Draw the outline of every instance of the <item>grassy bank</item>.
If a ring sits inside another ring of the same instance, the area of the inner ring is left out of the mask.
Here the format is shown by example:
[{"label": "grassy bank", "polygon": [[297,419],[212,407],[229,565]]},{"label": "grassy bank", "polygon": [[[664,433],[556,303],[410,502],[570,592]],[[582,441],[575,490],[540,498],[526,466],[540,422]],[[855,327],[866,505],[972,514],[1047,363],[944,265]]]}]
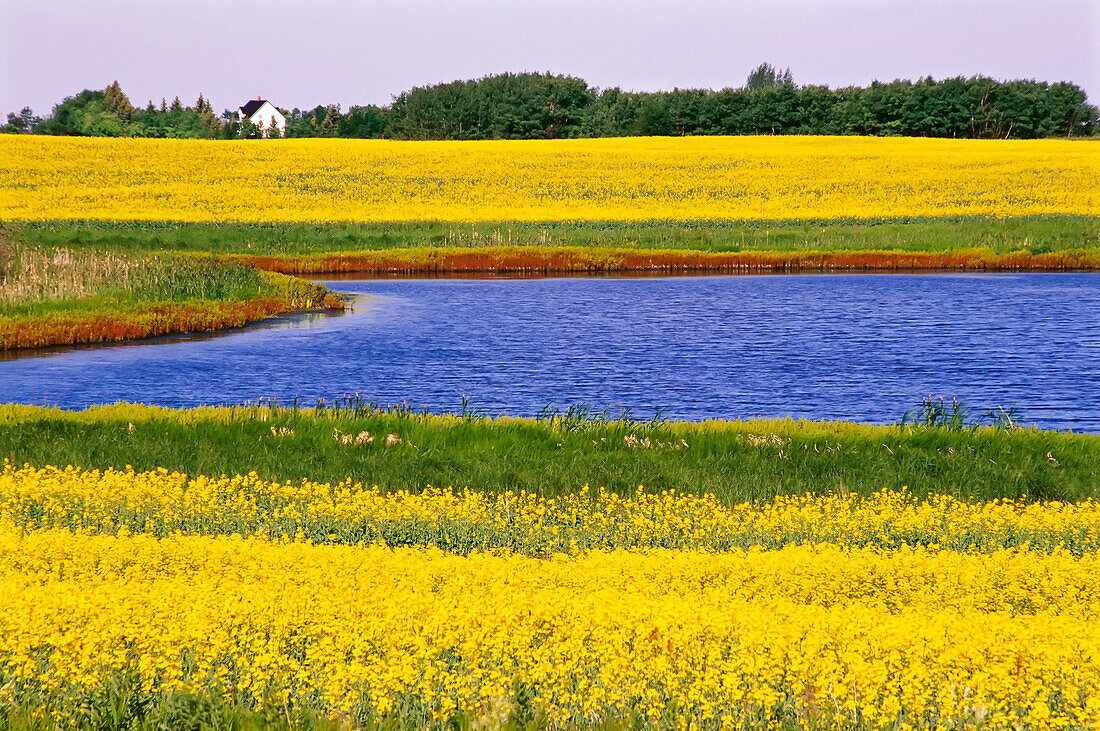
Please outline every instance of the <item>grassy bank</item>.
[{"label": "grassy bank", "polygon": [[31,244],[128,252],[203,252],[230,254],[297,256],[400,249],[514,247],[538,246],[678,250],[713,252],[771,251],[780,252],[884,251],[950,253],[981,248],[997,255],[1025,251],[1035,254],[1100,248],[1100,218],[1088,216],[1032,216],[1004,218],[981,217],[749,222],[736,221],[550,222],[541,223],[509,222],[458,224],[439,222],[352,223],[196,223],[129,221],[39,221],[10,224],[11,231]]},{"label": "grassy bank", "polygon": [[276,273],[263,272],[247,264],[222,262],[208,256],[153,255],[105,250],[33,245],[12,236],[0,237],[0,350],[113,341],[173,333],[223,329],[289,312],[342,304],[322,286]]},{"label": "grassy bank", "polygon": [[429,249],[399,249],[371,252],[348,252],[299,256],[288,255],[276,256],[230,255],[227,259],[266,270],[294,274],[361,274],[372,276],[493,273],[498,274],[609,273],[676,272],[757,273],[966,271],[1100,271],[1100,251],[1076,250],[1038,254],[1022,251],[997,255],[986,249],[962,250],[950,253],[871,250],[862,251],[716,252],[675,250],[545,246],[541,247],[491,247],[476,249],[439,248]]},{"label": "grassy bank", "polygon": [[1032,217],[1005,219],[984,218],[889,220],[850,222],[681,222],[599,223],[571,222],[540,224],[513,222],[460,225],[432,222],[368,224],[195,224],[132,222],[44,222],[20,224],[14,231],[21,240],[44,246],[117,253],[134,252],[212,253],[266,270],[294,274],[344,273],[401,274],[498,272],[503,273],[690,271],[750,272],[975,270],[998,271],[1086,271],[1100,269],[1100,219],[1085,217]]},{"label": "grassy bank", "polygon": [[713,494],[724,504],[789,495],[843,491],[859,494],[906,485],[917,497],[938,494],[985,500],[1008,498],[1073,500],[1096,496],[1100,483],[1100,437],[1031,430],[886,427],[834,423],[779,421],[656,423],[565,417],[541,420],[420,415],[376,408],[360,403],[322,411],[257,407],[175,410],[129,405],[105,406],[77,413],[15,405],[0,406],[0,454],[17,464],[178,470],[193,475],[256,474],[271,481],[303,478],[337,483],[348,478],[388,490],[467,486],[492,493],[521,489],[543,496],[573,494],[587,485],[631,496],[641,484],[651,491],[674,489],[689,494]]}]

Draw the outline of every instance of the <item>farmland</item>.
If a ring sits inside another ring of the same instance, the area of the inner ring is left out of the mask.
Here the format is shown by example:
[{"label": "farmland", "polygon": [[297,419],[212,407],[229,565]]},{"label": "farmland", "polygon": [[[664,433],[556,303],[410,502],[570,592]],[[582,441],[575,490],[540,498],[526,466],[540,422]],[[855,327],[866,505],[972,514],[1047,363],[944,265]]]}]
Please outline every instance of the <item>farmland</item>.
[{"label": "farmland", "polygon": [[[0,727],[601,728],[1088,728],[1100,725],[1100,527],[1100,437],[1020,427],[1010,411],[990,412],[981,426],[927,402],[905,425],[881,426],[786,419],[682,423],[574,409],[527,418],[489,418],[475,409],[436,415],[355,398],[310,407],[256,404],[176,410],[128,403],[71,411],[13,404],[0,408]],[[1100,270],[1100,154],[1094,142],[857,138],[649,138],[505,142],[115,140],[2,136],[0,154],[0,350],[229,327],[287,311],[344,306],[337,295],[293,275],[319,273],[1028,270]]]},{"label": "farmland", "polygon": [[[335,721],[340,725],[618,725],[728,727],[831,725],[849,728],[927,728],[959,723],[1090,726],[1096,722],[1100,670],[1095,654],[1097,503],[971,501],[899,491],[821,493],[725,506],[712,496],[638,489],[625,497],[602,491],[542,497],[523,491],[382,491],[356,483],[266,482],[252,474],[217,479],[169,472],[5,467],[0,476],[0,592],[10,610],[0,620],[0,666],[11,719],[64,724],[168,724],[231,718],[297,726]],[[350,441],[352,450],[400,449],[399,441]],[[294,438],[282,426],[270,428],[275,438]]]},{"label": "farmland", "polygon": [[0,471],[0,594],[11,609],[0,620],[0,669],[9,721],[17,726],[233,723],[283,727],[562,726],[735,727],[933,728],[952,723],[1086,726],[1095,722],[1100,666],[1084,648],[1096,646],[1098,507],[1094,497],[1100,454],[1097,437],[1005,427],[954,429],[942,424],[881,427],[786,421],[682,423],[561,415],[535,420],[428,415],[354,402],[316,409],[257,406],[175,410],[121,404],[76,412],[11,405],[0,409],[0,451],[29,464]]},{"label": "farmland", "polygon": [[268,143],[3,137],[0,141],[0,219],[211,222],[594,221],[821,220],[1100,214],[1100,196],[1094,182],[1100,175],[1100,154],[1094,144],[1056,140],[1012,141],[798,137],[651,138],[559,141],[422,142],[290,140]]}]

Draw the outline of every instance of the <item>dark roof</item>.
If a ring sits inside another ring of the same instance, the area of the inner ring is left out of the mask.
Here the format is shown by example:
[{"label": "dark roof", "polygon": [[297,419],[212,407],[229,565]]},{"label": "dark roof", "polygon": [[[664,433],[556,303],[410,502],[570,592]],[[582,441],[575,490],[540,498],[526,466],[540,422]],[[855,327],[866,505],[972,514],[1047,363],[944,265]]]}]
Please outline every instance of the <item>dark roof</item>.
[{"label": "dark roof", "polygon": [[268,100],[258,99],[253,99],[240,107],[240,111],[244,114],[245,117],[250,117]]}]

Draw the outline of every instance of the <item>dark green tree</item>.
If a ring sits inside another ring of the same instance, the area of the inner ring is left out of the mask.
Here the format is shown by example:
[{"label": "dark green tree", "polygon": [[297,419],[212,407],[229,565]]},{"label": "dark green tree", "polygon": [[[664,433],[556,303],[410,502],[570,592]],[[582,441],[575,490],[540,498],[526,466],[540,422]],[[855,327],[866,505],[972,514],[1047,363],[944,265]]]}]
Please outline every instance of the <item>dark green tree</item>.
[{"label": "dark green tree", "polygon": [[23,107],[21,111],[17,114],[13,112],[8,114],[6,124],[0,127],[0,133],[13,134],[32,134],[36,132],[38,127],[41,123],[42,119],[33,113],[30,107]]},{"label": "dark green tree", "polygon": [[[352,107],[345,115],[337,105],[321,105],[310,111],[293,110],[287,114],[287,137],[394,137],[400,139],[529,139],[589,136],[732,134],[844,134],[995,138],[1022,138],[1096,135],[1100,130],[1100,113],[1078,86],[1064,82],[1051,84],[1032,80],[998,81],[985,77],[903,80],[833,90],[823,86],[796,87],[790,72],[763,64],[750,75],[746,88],[637,93],[614,88],[598,91],[580,79],[546,73],[505,74],[412,89],[395,97],[390,107]],[[56,104],[50,116],[40,121],[29,109],[10,115],[0,131],[72,135],[255,138],[256,127],[234,123],[236,113],[228,110],[220,121],[202,93],[193,108],[184,108],[177,97],[170,106],[162,99],[159,109],[151,103],[143,110],[134,109],[116,81],[101,91],[85,90]]]},{"label": "dark green tree", "polygon": [[780,71],[768,63],[762,63],[748,75],[745,86],[748,90],[768,89],[783,86],[794,86],[793,77],[789,68]]}]

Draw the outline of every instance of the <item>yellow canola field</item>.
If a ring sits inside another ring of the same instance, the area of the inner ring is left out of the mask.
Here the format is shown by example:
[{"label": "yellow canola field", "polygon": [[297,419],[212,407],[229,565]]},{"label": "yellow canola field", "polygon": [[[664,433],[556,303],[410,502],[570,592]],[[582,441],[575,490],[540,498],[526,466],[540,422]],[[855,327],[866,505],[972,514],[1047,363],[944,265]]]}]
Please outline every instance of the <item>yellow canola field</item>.
[{"label": "yellow canola field", "polygon": [[1064,550],[1078,555],[1100,551],[1100,502],[1091,499],[1071,504],[1059,501],[971,503],[942,495],[918,502],[908,491],[882,491],[866,496],[779,496],[773,502],[724,505],[714,496],[638,490],[630,497],[590,488],[557,498],[545,498],[523,491],[491,494],[467,488],[460,490],[430,488],[422,492],[388,491],[348,481],[336,484],[307,480],[282,483],[263,479],[254,474],[215,478],[159,470],[147,472],[27,466],[18,468],[6,463],[0,474],[0,518],[28,528],[62,527],[99,533],[146,532],[162,536],[175,532],[309,539],[315,542],[432,545],[459,551],[496,548],[537,555],[602,548],[681,548],[720,551],[759,545],[777,547],[792,543],[824,543],[885,548],[922,545],[985,552],[1018,547],[1044,551]]},{"label": "yellow canola field", "polygon": [[67,722],[87,722],[84,692],[126,668],[138,693],[199,692],[247,705],[310,709],[353,723],[394,720],[425,727],[430,719],[461,718],[483,729],[521,715],[568,727],[632,722],[651,727],[819,726],[844,728],[1097,727],[1100,712],[1100,557],[1020,551],[973,554],[923,549],[888,552],[814,545],[721,554],[667,550],[592,552],[541,559],[505,552],[460,556],[435,549],[316,545],[235,537],[91,535],[60,529],[29,531],[0,525],[0,704],[39,703],[42,712]]},{"label": "yellow canola field", "polygon": [[92,219],[209,222],[545,221],[598,220],[610,221],[731,219],[758,220],[1057,214],[1100,215],[1100,145],[1091,142],[1056,140],[1006,141],[831,137],[739,137],[639,138],[544,141],[429,142],[355,140],[212,141],[74,138],[4,135],[0,137],[0,220]]}]

